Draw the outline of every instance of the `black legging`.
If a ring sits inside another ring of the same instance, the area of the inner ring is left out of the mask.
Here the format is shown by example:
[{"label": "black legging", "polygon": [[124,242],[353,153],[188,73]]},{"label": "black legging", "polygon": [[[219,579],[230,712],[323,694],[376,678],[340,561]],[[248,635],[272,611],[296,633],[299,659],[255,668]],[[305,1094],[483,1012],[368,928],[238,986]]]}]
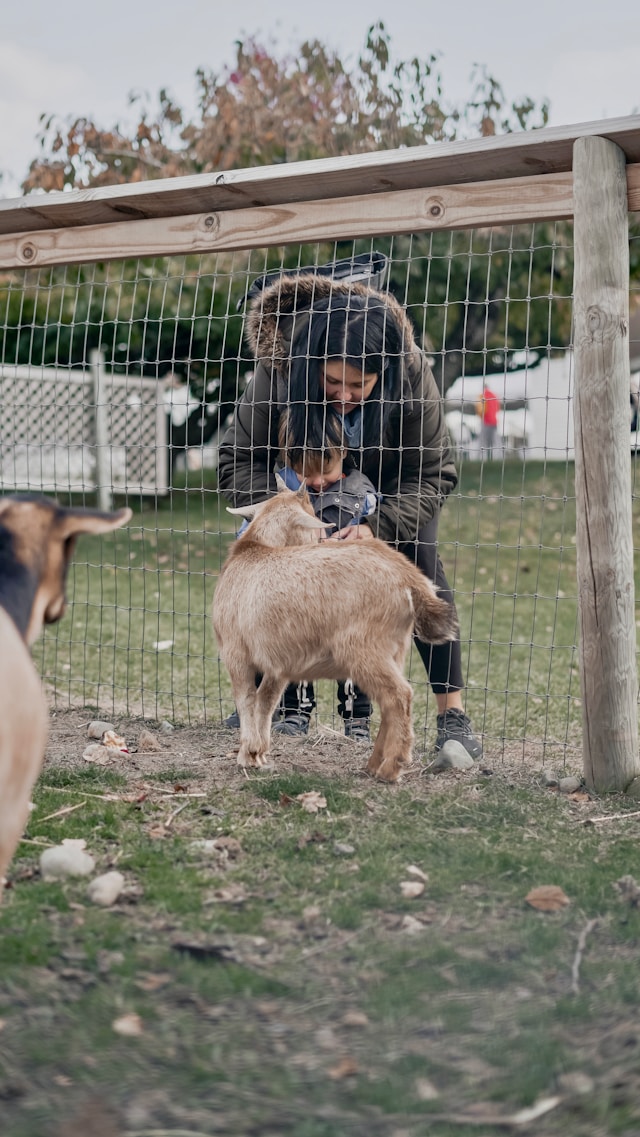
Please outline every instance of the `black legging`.
[{"label": "black legging", "polygon": [[[461,650],[459,638],[441,645],[431,645],[415,639],[415,645],[422,660],[431,686],[435,694],[442,694],[463,689]],[[438,514],[419,530],[417,541],[399,545],[399,550],[436,584],[441,597],[454,606],[454,599],[437,550]],[[369,697],[353,684],[345,691],[345,682],[338,682],[338,711],[343,718],[366,718],[371,716],[372,706]],[[313,683],[289,683],[283,694],[281,706],[287,712],[310,714],[316,704]]]}]

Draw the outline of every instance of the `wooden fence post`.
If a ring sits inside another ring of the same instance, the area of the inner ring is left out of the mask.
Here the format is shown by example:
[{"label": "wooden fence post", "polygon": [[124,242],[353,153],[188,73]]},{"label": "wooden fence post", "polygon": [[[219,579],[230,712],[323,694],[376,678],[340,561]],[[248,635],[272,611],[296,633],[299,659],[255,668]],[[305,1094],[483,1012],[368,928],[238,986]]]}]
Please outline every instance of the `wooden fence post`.
[{"label": "wooden fence post", "polygon": [[639,774],[635,610],[631,493],[629,321],[629,243],[625,154],[612,142],[601,137],[586,137],[577,140],[573,147],[575,268],[574,272],[575,454],[577,568],[584,767],[586,783],[598,792],[625,791]]},{"label": "wooden fence post", "polygon": [[95,480],[98,509],[108,511],[112,510],[112,479],[110,441],[108,419],[107,394],[104,372],[104,361],[100,351],[95,349],[90,352],[89,360],[93,381],[95,444]]}]

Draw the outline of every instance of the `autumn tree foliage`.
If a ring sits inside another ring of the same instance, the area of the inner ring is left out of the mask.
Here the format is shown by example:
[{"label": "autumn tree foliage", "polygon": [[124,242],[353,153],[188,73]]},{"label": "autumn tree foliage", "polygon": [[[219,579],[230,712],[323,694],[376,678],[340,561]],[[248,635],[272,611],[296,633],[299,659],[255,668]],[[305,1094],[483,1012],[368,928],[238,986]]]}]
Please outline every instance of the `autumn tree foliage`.
[{"label": "autumn tree foliage", "polygon": [[[499,83],[480,66],[471,75],[469,97],[459,106],[446,101],[436,54],[395,62],[383,23],[370,27],[362,53],[353,65],[317,39],[288,54],[250,39],[238,43],[233,64],[218,72],[197,71],[197,113],[188,114],[162,89],[155,105],[141,97],[132,97],[133,127],[105,127],[87,118],[43,118],[40,146],[23,186],[25,192],[109,185],[398,148],[534,128],[546,124],[549,108],[530,99],[509,104]],[[84,364],[91,348],[100,347],[112,368],[160,376],[172,369],[184,374],[201,397],[218,402],[221,416],[234,404],[239,380],[252,364],[242,358],[242,319],[235,312],[252,274],[274,267],[317,264],[370,249],[370,242],[345,242],[300,249],[274,249],[244,257],[157,259],[153,262],[87,266],[41,273],[34,288],[29,275],[6,293],[5,360],[57,363]],[[534,344],[560,348],[570,341],[571,250],[566,226],[531,226],[520,230],[425,234],[376,240],[376,248],[391,255],[390,288],[408,308],[424,347],[433,355],[436,375],[443,392],[462,371],[501,370],[515,350]]]},{"label": "autumn tree foliage", "polygon": [[319,40],[305,41],[295,53],[283,54],[252,39],[237,44],[235,61],[218,73],[201,69],[196,73],[197,111],[190,116],[162,89],[154,107],[143,96],[131,96],[129,109],[136,120],[131,128],[103,127],[83,116],[64,121],[54,117],[43,117],[40,141],[41,153],[32,163],[22,189],[60,190],[66,187],[98,186],[359,153],[536,127],[547,123],[548,107],[528,99],[509,104],[499,83],[482,68],[475,68],[468,99],[459,107],[445,101],[436,54],[395,62],[384,26],[380,21],[369,30],[363,52],[352,66]]}]

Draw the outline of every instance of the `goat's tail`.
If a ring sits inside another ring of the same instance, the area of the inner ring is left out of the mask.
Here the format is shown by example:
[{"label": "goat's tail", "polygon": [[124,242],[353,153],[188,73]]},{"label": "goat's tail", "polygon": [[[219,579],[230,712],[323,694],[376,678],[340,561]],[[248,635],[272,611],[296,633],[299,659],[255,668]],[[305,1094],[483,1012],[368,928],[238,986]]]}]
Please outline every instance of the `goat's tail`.
[{"label": "goat's tail", "polygon": [[439,596],[434,586],[429,579],[419,574],[419,579],[413,578],[410,586],[410,590],[415,614],[414,633],[421,641],[432,644],[440,644],[456,639],[459,631],[458,619],[453,605]]}]

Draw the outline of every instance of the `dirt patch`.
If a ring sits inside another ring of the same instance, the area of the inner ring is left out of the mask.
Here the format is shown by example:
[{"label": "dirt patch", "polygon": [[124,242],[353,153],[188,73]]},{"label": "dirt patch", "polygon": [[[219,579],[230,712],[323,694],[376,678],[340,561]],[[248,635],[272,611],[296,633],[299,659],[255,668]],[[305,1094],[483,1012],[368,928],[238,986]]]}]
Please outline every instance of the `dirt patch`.
[{"label": "dirt patch", "polygon": [[[313,727],[304,740],[281,737],[273,741],[271,756],[273,767],[271,771],[246,773],[237,766],[238,732],[210,724],[178,725],[168,730],[166,724],[135,717],[99,715],[109,721],[127,742],[129,754],[121,754],[114,750],[107,767],[131,780],[173,770],[198,778],[204,788],[226,786],[231,788],[249,777],[297,773],[327,777],[358,777],[370,781],[364,770],[371,748],[351,741],[332,728],[321,724]],[[534,742],[485,742],[484,756],[478,767],[515,784],[529,783],[545,767],[553,766],[559,771],[580,774],[580,754],[578,748]],[[50,732],[44,768],[75,768],[84,765],[83,753],[88,743],[87,725],[98,716],[82,709],[54,710],[51,715]],[[403,777],[402,785],[411,787],[422,795],[434,782],[442,790],[443,778],[426,776],[429,759],[417,746],[412,765]],[[145,733],[152,733],[158,740],[157,750],[138,745]]]}]

